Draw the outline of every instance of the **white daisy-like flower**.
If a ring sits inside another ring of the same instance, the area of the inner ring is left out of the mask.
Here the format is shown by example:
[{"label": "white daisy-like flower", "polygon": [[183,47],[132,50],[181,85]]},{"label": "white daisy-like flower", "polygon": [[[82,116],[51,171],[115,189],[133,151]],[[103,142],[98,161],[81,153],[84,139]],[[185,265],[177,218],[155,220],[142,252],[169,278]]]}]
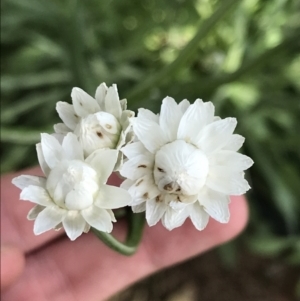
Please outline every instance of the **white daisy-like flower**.
[{"label": "white daisy-like flower", "polygon": [[28,213],[28,220],[35,220],[34,227],[34,233],[37,235],[49,230],[64,227],[66,233],[71,240],[74,240],[84,232],[88,232],[91,226],[100,231],[107,232],[111,232],[113,227],[112,222],[116,222],[112,209],[118,208],[126,206],[131,202],[131,198],[127,191],[118,187],[110,186],[105,184],[112,172],[118,157],[118,151],[109,149],[103,150],[98,150],[94,152],[84,160],[83,150],[76,136],[72,133],[68,133],[64,138],[62,144],[53,136],[46,134],[42,134],[41,143],[37,144],[37,152],[40,165],[46,177],[41,177],[25,175],[20,176],[13,179],[12,183],[22,190],[20,195],[20,199],[30,201],[37,205]]},{"label": "white daisy-like flower", "polygon": [[121,175],[127,178],[120,186],[128,190],[133,199],[131,205],[134,212],[146,211],[146,218],[149,225],[153,227],[160,219],[168,230],[181,226],[188,216],[198,230],[204,229],[208,222],[209,216],[222,223],[227,223],[230,215],[228,207],[229,195],[240,195],[246,192],[250,187],[244,177],[244,171],[252,165],[253,161],[247,156],[237,153],[245,139],[241,136],[233,133],[237,123],[236,118],[227,118],[223,119],[214,116],[214,105],[210,102],[203,103],[199,98],[191,105],[186,99],[178,104],[171,97],[166,97],[163,101],[159,116],[146,109],[140,109],[138,115],[135,119],[133,125],[134,132],[139,141],[127,145],[122,150],[128,159],[120,171]]},{"label": "white daisy-like flower", "polygon": [[126,99],[119,100],[117,87],[115,84],[108,88],[104,82],[96,89],[95,99],[79,88],[73,88],[71,95],[73,105],[66,102],[58,102],[56,106],[57,112],[64,123],[54,124],[54,129],[56,133],[65,135],[69,132],[74,132],[83,148],[85,157],[86,157],[96,150],[106,148],[115,149],[119,150],[125,143],[130,141],[132,137],[131,124],[130,120],[134,117],[134,111],[126,110],[127,104]]}]

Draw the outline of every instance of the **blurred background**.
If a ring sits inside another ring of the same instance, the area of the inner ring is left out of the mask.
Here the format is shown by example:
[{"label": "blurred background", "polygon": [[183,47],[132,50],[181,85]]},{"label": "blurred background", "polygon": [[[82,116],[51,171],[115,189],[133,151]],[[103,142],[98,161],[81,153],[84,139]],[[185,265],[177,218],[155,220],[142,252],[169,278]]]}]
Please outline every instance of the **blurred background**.
[{"label": "blurred background", "polygon": [[131,108],[145,107],[158,112],[161,101],[166,95],[174,97],[178,102],[185,98],[193,101],[197,98],[214,102],[218,115],[237,117],[239,122],[236,132],[247,138],[242,152],[254,159],[255,164],[248,173],[248,178],[253,188],[248,195],[251,213],[249,225],[243,235],[237,239],[201,257],[159,273],[130,288],[112,299],[116,301],[131,300],[151,301],[164,300],[169,301],[282,300],[300,300],[300,72],[300,0],[181,0],[107,1],[43,0],[1,0],[1,172],[5,173],[37,164],[34,143],[39,141],[39,132],[52,132],[52,125],[60,121],[54,108],[57,101],[69,101],[72,87],[79,86],[93,95],[100,82],[117,83],[121,98],[127,98]]}]

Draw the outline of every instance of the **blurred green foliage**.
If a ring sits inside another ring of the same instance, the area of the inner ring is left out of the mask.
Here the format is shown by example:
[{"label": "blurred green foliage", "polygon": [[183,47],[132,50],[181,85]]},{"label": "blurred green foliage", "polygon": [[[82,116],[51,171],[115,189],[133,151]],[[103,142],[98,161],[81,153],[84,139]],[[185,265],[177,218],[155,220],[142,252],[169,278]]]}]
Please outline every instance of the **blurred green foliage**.
[{"label": "blurred green foliage", "polygon": [[[248,176],[253,188],[249,195],[251,212],[250,225],[244,238],[252,250],[268,256],[281,256],[291,264],[300,264],[300,34],[300,2],[296,0],[192,0],[163,1],[153,0],[136,1],[96,0],[85,1],[33,0],[1,0],[1,100],[1,155],[2,173],[36,164],[36,156],[33,144],[37,142],[41,131],[51,132],[53,124],[60,121],[54,109],[57,101],[69,101],[72,86],[78,86],[93,94],[98,84],[104,81],[108,84],[117,83],[121,97],[128,98],[129,106],[135,109],[141,106],[158,111],[161,100],[168,94],[178,101],[187,98],[192,101],[200,97],[206,101],[213,101],[220,116],[235,116],[240,120],[236,131],[247,138],[243,151],[256,161]],[[221,252],[228,263],[235,252],[232,245],[223,248]]]}]

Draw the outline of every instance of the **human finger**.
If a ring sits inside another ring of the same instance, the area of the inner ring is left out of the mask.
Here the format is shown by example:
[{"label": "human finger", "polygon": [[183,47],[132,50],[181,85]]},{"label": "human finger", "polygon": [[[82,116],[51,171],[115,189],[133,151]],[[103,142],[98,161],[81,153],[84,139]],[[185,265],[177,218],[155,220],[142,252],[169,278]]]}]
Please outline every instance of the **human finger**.
[{"label": "human finger", "polygon": [[[230,205],[232,216],[229,224],[220,224],[212,220],[204,231],[198,232],[188,220],[183,226],[170,232],[159,225],[145,229],[142,243],[137,253],[130,257],[123,256],[111,250],[101,243],[90,233],[73,242],[63,239],[33,254],[29,255],[28,262],[25,272],[17,284],[3,295],[3,301],[13,300],[18,301],[25,301],[32,300],[33,295],[36,300],[44,301],[49,300],[55,301],[66,300],[82,301],[87,300],[103,300],[136,281],[160,269],[187,259],[203,252],[233,238],[244,228],[247,220],[247,207],[244,197],[234,197]],[[116,229],[119,236],[124,230],[118,223]]]},{"label": "human finger", "polygon": [[24,268],[25,264],[25,258],[21,250],[14,246],[8,245],[2,245],[1,248],[1,291],[5,289],[16,281],[16,280],[21,274]]}]

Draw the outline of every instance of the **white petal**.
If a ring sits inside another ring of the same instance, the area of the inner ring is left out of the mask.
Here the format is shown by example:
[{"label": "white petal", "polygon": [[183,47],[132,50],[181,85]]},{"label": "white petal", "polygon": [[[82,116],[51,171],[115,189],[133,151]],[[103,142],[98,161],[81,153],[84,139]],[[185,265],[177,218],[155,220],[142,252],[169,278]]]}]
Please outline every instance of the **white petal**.
[{"label": "white petal", "polygon": [[56,206],[52,206],[46,208],[36,217],[34,225],[34,235],[38,235],[56,227],[63,219],[66,214],[66,210],[60,209],[60,208]]},{"label": "white petal", "polygon": [[68,134],[66,133],[73,131],[63,123],[59,123],[54,125],[54,129],[55,133],[61,134],[65,134],[63,135]]},{"label": "white petal", "polygon": [[121,99],[120,102],[121,108],[124,112],[127,108],[127,99]]},{"label": "white petal", "polygon": [[203,110],[202,115],[205,120],[205,123],[208,124],[214,121],[220,120],[221,119],[217,116],[214,116],[215,112],[215,107],[212,102],[208,101],[210,102],[204,102],[203,105]]},{"label": "white petal", "polygon": [[160,127],[156,122],[145,119],[146,118],[137,117],[134,122],[133,125],[133,129],[138,138],[151,153],[155,153],[160,147],[169,142],[168,141],[168,140],[164,133]]},{"label": "white petal", "polygon": [[95,114],[95,115],[99,123],[103,129],[107,132],[111,134],[119,134],[121,127],[118,121],[115,116],[109,113],[105,112],[99,112]]},{"label": "white petal", "polygon": [[108,209],[114,209],[124,207],[130,204],[132,200],[132,199],[129,193],[125,190],[121,188],[113,186],[105,185],[103,185],[103,186],[99,188],[99,193],[97,196],[95,201],[95,205],[101,208]]},{"label": "white petal", "polygon": [[27,219],[30,220],[35,220],[39,213],[43,211],[46,207],[45,206],[37,205],[35,206],[28,212]]},{"label": "white petal", "polygon": [[105,83],[101,83],[97,88],[96,91],[95,98],[99,105],[101,110],[105,110],[105,97],[107,93],[108,88],[107,87]]},{"label": "white petal", "polygon": [[214,152],[219,150],[226,145],[228,140],[232,134],[237,124],[236,118],[225,118],[225,119],[211,123],[204,128],[195,139],[193,138],[194,144],[205,152],[208,153]]},{"label": "white petal", "polygon": [[168,142],[175,140],[177,136],[177,132],[181,117],[182,117],[182,112],[180,108],[177,104],[174,99],[170,97],[166,97],[163,101],[161,108],[159,120],[160,127],[161,127],[167,138]]},{"label": "white petal", "polygon": [[120,150],[122,151],[122,152],[126,157],[130,159],[135,157],[139,155],[146,154],[150,154],[147,150],[143,145],[141,142],[136,142],[128,144]]},{"label": "white petal", "polygon": [[152,173],[154,164],[154,159],[153,155],[140,155],[136,157],[131,159],[124,163],[120,171],[120,173],[123,177],[128,178],[132,180],[135,180],[144,176]]},{"label": "white petal", "polygon": [[135,113],[133,111],[129,110],[124,110],[126,111],[122,111],[121,117],[119,121],[122,127],[123,132],[126,134],[129,132],[132,126],[132,122],[135,115]]},{"label": "white petal", "polygon": [[123,164],[123,158],[124,158],[122,153],[120,152],[119,152],[117,161],[114,168],[114,171],[119,171],[121,167]]},{"label": "white petal", "polygon": [[211,166],[208,177],[207,178],[206,185],[213,190],[221,192],[228,195],[241,195],[251,188],[248,183],[244,178],[244,172],[238,172],[233,170],[229,170],[228,168],[217,166]]},{"label": "white petal", "polygon": [[178,211],[182,210],[186,208],[187,204],[181,202],[176,200],[172,200],[169,204],[169,206],[173,209]]},{"label": "white petal", "polygon": [[36,148],[38,160],[41,168],[43,172],[46,176],[48,176],[50,172],[50,169],[46,162],[43,154],[42,147],[41,143],[37,143],[39,144],[36,144]]},{"label": "white petal", "polygon": [[53,229],[56,231],[58,231],[62,229],[63,227],[63,225],[61,221],[60,223],[56,225]]},{"label": "white petal", "polygon": [[116,222],[117,220],[116,219],[113,211],[109,209],[106,209],[109,214],[112,221],[112,222]]},{"label": "white petal", "polygon": [[146,202],[149,198],[141,197],[139,198],[137,198],[133,199],[132,204],[131,202],[130,206],[138,206],[142,204],[145,204]]},{"label": "white petal", "polygon": [[[120,134],[118,143],[117,144],[115,147],[115,149],[120,150],[122,146],[126,143],[126,136],[124,132],[122,131]],[[123,161],[123,154],[121,151],[119,154],[119,159],[122,159]],[[118,170],[117,168],[116,170]],[[119,163],[119,160],[118,161]]]},{"label": "white petal", "polygon": [[41,134],[41,145],[44,158],[47,164],[51,169],[55,167],[59,162],[65,158],[65,155],[61,146],[56,138],[48,134]]},{"label": "white petal", "polygon": [[146,210],[146,202],[144,202],[138,205],[132,206],[132,210],[134,213],[138,213],[143,212]]},{"label": "white petal", "polygon": [[126,190],[128,190],[135,182],[131,180],[127,179],[125,180],[121,183],[120,187]]},{"label": "white petal", "polygon": [[181,202],[184,204],[191,204],[197,201],[198,197],[198,195],[184,196],[183,194],[181,197],[180,195]]},{"label": "white petal", "polygon": [[182,117],[179,126],[177,136],[178,139],[183,139],[188,142],[192,141],[198,134],[207,124],[210,119],[210,114],[209,116],[203,102],[199,99],[197,99],[194,104],[190,105]]},{"label": "white petal", "polygon": [[153,199],[146,201],[146,219],[148,223],[149,226],[154,226],[161,218],[165,212],[167,207],[164,203],[165,202],[158,202],[154,199]]},{"label": "white petal", "polygon": [[84,219],[78,211],[68,211],[68,213],[64,219],[63,219],[62,223],[67,235],[70,239],[72,241],[73,241],[82,234],[84,230],[86,225],[86,221]]},{"label": "white petal", "polygon": [[112,230],[113,226],[111,220],[110,214],[104,209],[99,208],[95,206],[92,206],[89,208],[81,211],[81,213],[84,218],[87,222],[91,226],[100,231],[110,233]]},{"label": "white petal", "polygon": [[245,140],[246,139],[242,136],[237,134],[234,134],[230,136],[227,142],[223,148],[224,149],[226,150],[237,151],[241,148]]},{"label": "white petal", "polygon": [[120,119],[121,115],[122,112],[117,89],[117,87],[115,84],[108,88],[108,90],[105,99],[105,111],[113,115],[118,119]]},{"label": "white petal", "polygon": [[113,170],[118,158],[118,151],[116,150],[106,149],[101,149],[93,152],[85,161],[87,163],[98,172],[99,179],[101,183],[106,183],[109,176],[112,174]]},{"label": "white petal", "polygon": [[68,133],[64,139],[63,140],[62,147],[66,155],[66,158],[69,160],[79,160],[83,161],[84,159],[83,150],[76,136],[72,133]]},{"label": "white petal", "polygon": [[128,190],[134,201],[136,200],[134,199],[143,199],[145,200],[154,198],[160,194],[160,192],[155,184],[152,176],[147,175],[136,181]]},{"label": "white petal", "polygon": [[34,176],[26,175],[22,175],[15,178],[13,178],[12,183],[13,184],[21,190],[31,185],[39,186],[41,187],[45,187],[46,185],[46,179],[43,177]]},{"label": "white petal", "polygon": [[61,146],[63,141],[63,140],[65,136],[65,134],[53,133],[50,135],[55,138],[59,143]]},{"label": "white petal", "polygon": [[66,102],[58,102],[56,105],[56,109],[58,113],[59,116],[66,126],[72,130],[74,130],[76,126],[79,121],[79,116],[75,113],[73,105],[70,104]]},{"label": "white petal", "polygon": [[138,110],[138,116],[149,121],[152,121],[158,124],[159,122],[159,116],[156,114],[155,114],[151,111],[147,109],[141,108],[139,109]]},{"label": "white petal", "polygon": [[[160,190],[164,190],[164,186],[172,182],[176,179],[176,183],[179,185],[182,192],[187,195],[193,195],[198,194],[199,191],[205,183],[208,171],[209,171],[209,163],[207,158],[203,152],[192,145],[182,140],[178,140],[165,145],[158,151],[155,157],[155,164],[154,173],[155,181]],[[175,188],[175,186],[171,189]]]},{"label": "white petal", "polygon": [[44,188],[37,186],[35,186],[31,185],[23,189],[20,195],[20,199],[23,200],[30,201],[37,204],[44,206],[52,206],[53,204],[53,202],[50,197],[48,193]]},{"label": "white petal", "polygon": [[254,162],[253,161],[250,157],[244,155],[233,151],[225,150],[221,150],[217,152],[212,154],[209,158],[210,167],[211,166],[222,166],[226,167],[230,170],[242,171],[247,169],[251,167],[252,166]]},{"label": "white petal", "polygon": [[201,203],[197,202],[191,205],[190,206],[190,218],[195,227],[200,231],[204,229],[207,225],[209,220],[209,216],[208,213],[205,212],[203,208],[200,204]]},{"label": "white petal", "polygon": [[213,190],[209,189],[208,189],[203,193],[199,194],[199,200],[200,204],[204,207],[204,209],[210,216],[216,220],[221,223],[226,223],[229,221],[230,215],[228,204],[229,204],[229,197],[223,194]]},{"label": "white petal", "polygon": [[77,210],[87,208],[87,207],[92,205],[94,200],[93,197],[93,193],[92,191],[88,191],[84,186],[85,185],[81,183],[81,185],[79,184],[77,189],[73,189],[67,193],[65,200],[65,205],[68,209],[73,210]]},{"label": "white petal", "polygon": [[173,209],[169,207],[166,212],[162,219],[162,222],[165,228],[166,228],[169,230],[173,230],[173,229],[181,226],[185,221],[189,214],[189,213],[186,207],[185,209],[178,211]]},{"label": "white petal", "polygon": [[96,112],[100,111],[100,107],[96,100],[80,88],[73,88],[72,91],[71,96],[74,109],[77,115],[83,118],[90,114],[96,113]]},{"label": "white petal", "polygon": [[184,114],[190,105],[190,102],[186,99],[185,99],[181,101],[178,105],[182,113],[182,115]]}]

